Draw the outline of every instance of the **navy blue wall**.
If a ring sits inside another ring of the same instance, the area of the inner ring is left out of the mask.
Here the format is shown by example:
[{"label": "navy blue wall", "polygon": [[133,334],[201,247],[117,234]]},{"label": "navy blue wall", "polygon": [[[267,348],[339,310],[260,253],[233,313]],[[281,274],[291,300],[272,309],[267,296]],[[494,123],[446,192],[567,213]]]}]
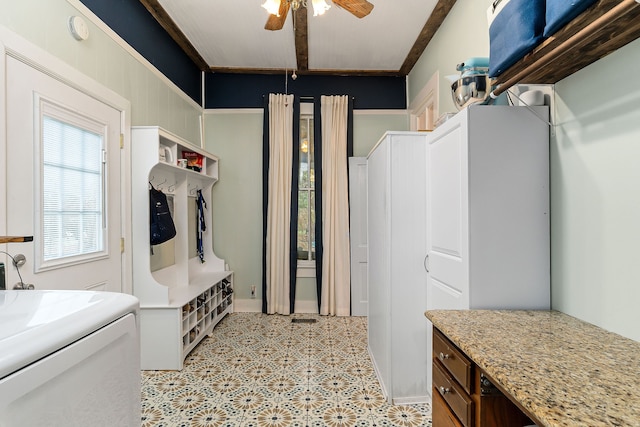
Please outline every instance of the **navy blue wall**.
[{"label": "navy blue wall", "polygon": [[[402,77],[348,76],[299,75],[295,81],[291,79],[289,74],[287,88],[288,93],[304,97],[308,96],[318,98],[322,95],[348,95],[354,97],[354,109],[406,109],[406,79]],[[264,75],[244,74],[206,73],[205,78],[205,108],[263,108],[263,96],[272,93],[285,93],[285,74],[278,74]]]},{"label": "navy blue wall", "polygon": [[139,0],[81,0],[85,5],[113,30],[190,97],[200,104],[202,99],[201,80],[201,71],[179,46],[158,23],[142,4]]}]

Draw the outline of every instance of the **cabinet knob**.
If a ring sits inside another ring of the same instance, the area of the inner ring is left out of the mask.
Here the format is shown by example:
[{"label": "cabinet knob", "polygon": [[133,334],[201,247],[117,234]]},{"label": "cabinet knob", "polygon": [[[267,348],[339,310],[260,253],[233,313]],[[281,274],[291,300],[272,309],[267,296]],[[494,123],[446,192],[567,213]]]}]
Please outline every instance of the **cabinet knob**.
[{"label": "cabinet knob", "polygon": [[443,361],[450,358],[449,354],[445,354],[442,352],[440,352],[439,357],[440,360]]},{"label": "cabinet knob", "polygon": [[450,388],[445,388],[444,386],[440,386],[439,389],[440,393],[443,395],[444,395],[451,392]]}]

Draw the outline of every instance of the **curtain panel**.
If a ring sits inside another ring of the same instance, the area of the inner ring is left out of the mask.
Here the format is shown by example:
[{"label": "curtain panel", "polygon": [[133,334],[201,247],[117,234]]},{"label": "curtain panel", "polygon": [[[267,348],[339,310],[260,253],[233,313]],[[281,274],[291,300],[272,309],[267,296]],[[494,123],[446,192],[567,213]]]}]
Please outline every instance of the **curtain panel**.
[{"label": "curtain panel", "polygon": [[353,148],[352,125],[353,112],[352,101],[346,96],[322,96],[320,104],[320,139],[320,149],[316,151],[316,158],[319,162],[321,173],[316,175],[316,184],[321,186],[316,192],[316,215],[322,219],[316,229],[316,241],[321,242],[316,248],[316,266],[319,312],[323,315],[350,316],[350,261],[349,228],[348,169],[348,156],[352,155]]},{"label": "curtain panel", "polygon": [[294,311],[296,271],[296,245],[297,223],[296,219],[297,205],[297,160],[298,155],[294,139],[294,130],[299,127],[294,125],[294,95],[270,94],[265,104],[263,138],[263,289],[262,311],[269,314],[290,314]]}]

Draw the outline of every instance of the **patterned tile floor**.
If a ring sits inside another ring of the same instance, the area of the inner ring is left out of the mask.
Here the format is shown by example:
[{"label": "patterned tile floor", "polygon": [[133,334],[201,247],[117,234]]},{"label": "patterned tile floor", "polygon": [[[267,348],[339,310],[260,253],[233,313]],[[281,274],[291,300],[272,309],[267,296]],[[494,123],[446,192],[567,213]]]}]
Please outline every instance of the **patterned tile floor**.
[{"label": "patterned tile floor", "polygon": [[[291,426],[318,427],[391,426],[406,427],[431,426],[431,405],[391,406],[383,398],[366,347],[366,317],[329,317],[314,315],[270,316],[257,313],[235,313],[229,315],[216,326],[212,337],[205,338],[188,356],[183,371],[142,371],[142,426],[193,426],[284,427]],[[294,317],[315,318],[317,323],[291,323]]]}]

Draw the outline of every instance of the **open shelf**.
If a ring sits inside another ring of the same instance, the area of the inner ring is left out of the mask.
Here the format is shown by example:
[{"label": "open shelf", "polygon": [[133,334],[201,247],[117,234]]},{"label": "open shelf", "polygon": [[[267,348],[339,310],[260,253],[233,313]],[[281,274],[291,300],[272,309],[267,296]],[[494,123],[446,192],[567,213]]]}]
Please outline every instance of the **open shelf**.
[{"label": "open shelf", "polygon": [[515,84],[552,84],[559,81],[636,39],[640,36],[640,4],[634,0],[600,0],[564,27],[544,41],[531,52],[491,82],[499,86],[493,93],[497,96]]}]

